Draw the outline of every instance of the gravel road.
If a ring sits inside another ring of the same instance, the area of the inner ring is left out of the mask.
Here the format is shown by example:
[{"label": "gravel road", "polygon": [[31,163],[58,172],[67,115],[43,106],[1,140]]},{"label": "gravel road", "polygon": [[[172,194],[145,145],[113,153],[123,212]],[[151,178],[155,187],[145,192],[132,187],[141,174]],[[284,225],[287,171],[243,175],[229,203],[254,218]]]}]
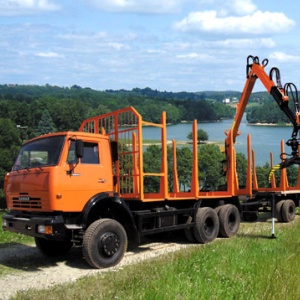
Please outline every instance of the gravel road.
[{"label": "gravel road", "polygon": [[173,237],[173,241],[161,242],[151,242],[140,246],[128,251],[122,261],[115,267],[107,269],[93,269],[82,259],[81,249],[75,248],[67,255],[59,259],[45,257],[36,249],[34,245],[25,245],[19,244],[6,248],[0,249],[0,264],[15,270],[8,275],[0,275],[0,300],[8,299],[18,291],[26,290],[30,288],[39,289],[50,287],[56,284],[74,281],[83,276],[90,275],[113,270],[117,270],[123,266],[139,262],[148,259],[153,258],[166,253],[173,252],[191,245],[185,244],[185,239],[176,239],[175,243]]}]

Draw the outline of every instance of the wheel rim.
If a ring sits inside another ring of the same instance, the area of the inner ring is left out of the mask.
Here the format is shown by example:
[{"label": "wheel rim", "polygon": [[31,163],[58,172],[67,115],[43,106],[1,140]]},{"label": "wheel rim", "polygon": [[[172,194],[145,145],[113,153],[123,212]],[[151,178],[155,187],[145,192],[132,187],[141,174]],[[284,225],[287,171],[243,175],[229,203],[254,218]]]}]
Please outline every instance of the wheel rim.
[{"label": "wheel rim", "polygon": [[203,227],[204,225],[204,230],[206,234],[210,235],[213,232],[214,228],[214,222],[212,218],[207,218],[205,221]]},{"label": "wheel rim", "polygon": [[236,224],[236,218],[235,214],[232,213],[229,215],[228,222],[229,227],[231,230],[235,228]]},{"label": "wheel rim", "polygon": [[98,250],[102,255],[103,256],[107,257],[111,257],[115,255],[118,251],[120,248],[120,241],[118,237],[115,233],[109,232],[107,232],[101,236],[98,245]]}]

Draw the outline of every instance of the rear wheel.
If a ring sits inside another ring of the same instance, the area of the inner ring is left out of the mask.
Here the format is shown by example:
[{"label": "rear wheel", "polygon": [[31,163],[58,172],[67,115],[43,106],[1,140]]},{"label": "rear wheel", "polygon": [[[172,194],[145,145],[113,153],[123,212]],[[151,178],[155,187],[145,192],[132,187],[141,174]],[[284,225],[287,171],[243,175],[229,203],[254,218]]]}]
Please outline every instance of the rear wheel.
[{"label": "rear wheel", "polygon": [[219,220],[217,214],[215,210],[209,207],[205,207],[203,208],[199,208],[196,215],[196,222],[193,233],[196,240],[200,243],[208,243],[212,241],[217,237],[219,230]]},{"label": "rear wheel", "polygon": [[69,240],[61,241],[50,241],[43,238],[35,237],[35,243],[37,247],[41,253],[47,256],[53,257],[56,256],[64,255],[68,253],[72,247],[73,243]]},{"label": "rear wheel", "polygon": [[[184,234],[187,241],[191,243],[195,243],[196,241],[193,231],[193,227],[189,227],[184,229]],[[191,216],[189,216],[186,223],[189,224],[191,224],[193,220],[193,217]]]},{"label": "rear wheel", "polygon": [[118,222],[112,219],[100,219],[91,224],[87,229],[84,235],[83,242],[83,254],[86,260],[92,267],[99,268],[105,268],[113,266],[119,263],[123,257],[127,249],[128,242],[126,233],[122,225]]},{"label": "rear wheel", "polygon": [[282,213],[282,207],[285,201],[286,200],[282,200],[278,202],[277,201],[275,208],[275,215],[278,221],[279,222],[283,222]]},{"label": "rear wheel", "polygon": [[220,227],[219,232],[222,237],[226,237],[227,238],[233,236],[238,232],[240,224],[240,215],[239,211],[236,206],[231,204],[226,204],[228,205],[223,205],[220,209],[218,214],[220,223]]},{"label": "rear wheel", "polygon": [[284,204],[283,202],[281,209],[281,214],[283,222],[290,222],[294,220],[295,216],[295,204],[293,200],[284,200]]}]

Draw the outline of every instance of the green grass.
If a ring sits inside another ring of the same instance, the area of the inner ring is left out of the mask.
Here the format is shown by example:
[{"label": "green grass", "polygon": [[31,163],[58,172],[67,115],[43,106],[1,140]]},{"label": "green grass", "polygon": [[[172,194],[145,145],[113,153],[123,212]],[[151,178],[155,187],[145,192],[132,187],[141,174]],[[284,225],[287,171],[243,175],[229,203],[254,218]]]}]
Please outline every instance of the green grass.
[{"label": "green grass", "polygon": [[31,237],[20,234],[13,233],[5,231],[3,231],[2,226],[2,217],[5,213],[6,212],[1,212],[0,215],[0,249],[2,248],[11,246],[15,244],[29,244],[34,242],[33,238]]},{"label": "green grass", "polygon": [[143,144],[147,144],[145,145],[152,144],[161,144],[161,140],[153,139],[145,139],[147,140],[143,140]]},{"label": "green grass", "polygon": [[18,293],[15,299],[42,299],[46,300],[65,299],[156,299],[240,299],[299,299],[300,291],[299,279],[300,275],[300,241],[299,237],[300,221],[299,215],[294,222],[287,224],[276,223],[276,239],[271,239],[271,224],[270,220],[254,223],[242,223],[238,236],[228,239],[219,239],[213,243],[205,245],[198,245],[145,262],[92,276],[83,278],[74,283],[56,286],[52,289],[39,291],[33,290]]}]

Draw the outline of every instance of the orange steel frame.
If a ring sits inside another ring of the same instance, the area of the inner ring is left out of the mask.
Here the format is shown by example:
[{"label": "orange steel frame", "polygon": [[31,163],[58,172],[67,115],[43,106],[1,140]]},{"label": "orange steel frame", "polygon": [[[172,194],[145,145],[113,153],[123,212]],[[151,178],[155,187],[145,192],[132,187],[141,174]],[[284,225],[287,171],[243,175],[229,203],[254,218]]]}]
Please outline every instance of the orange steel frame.
[{"label": "orange steel frame", "polygon": [[[248,164],[246,185],[245,188],[239,188],[236,170],[235,152],[233,139],[232,130],[227,134],[226,143],[228,160],[230,165],[227,171],[227,190],[217,191],[201,191],[199,187],[198,170],[197,120],[192,123],[192,129],[193,141],[192,145],[193,153],[192,174],[190,191],[186,192],[180,191],[177,170],[176,140],[172,140],[173,180],[173,191],[168,190],[167,140],[166,121],[166,115],[164,111],[162,114],[161,123],[157,124],[143,121],[141,116],[133,107],[130,107],[110,113],[85,120],[80,127],[80,131],[86,131],[93,127],[94,132],[104,132],[109,135],[111,139],[120,143],[126,143],[126,147],[123,149],[119,147],[119,159],[114,168],[117,179],[116,191],[125,199],[140,200],[145,202],[166,200],[203,199],[214,199],[227,198],[244,195],[250,198],[253,194],[253,190],[263,192],[282,192],[282,193],[299,189],[299,184],[295,187],[289,187],[288,185],[285,168],[281,171],[279,187],[275,186],[275,175],[273,175],[271,188],[259,188],[256,177],[254,152],[251,148],[251,138],[248,134],[247,141]],[[142,126],[150,126],[159,128],[161,131],[161,171],[158,173],[150,173],[144,172],[143,161],[143,147]],[[160,190],[156,193],[146,193],[144,190],[144,178],[147,176],[160,177]],[[131,117],[129,119],[135,123],[125,124],[128,120],[123,118],[124,114]],[[284,152],[284,144],[282,141],[281,146],[281,151]],[[270,165],[273,165],[272,159],[272,154],[270,154]],[[129,167],[131,170],[125,170],[124,167]]]},{"label": "orange steel frame", "polygon": [[[226,130],[225,147],[225,153],[227,158],[226,177],[227,189],[220,191],[201,191],[198,176],[198,154],[197,131],[197,120],[194,121],[192,127],[192,135],[193,139],[192,146],[193,151],[192,174],[190,190],[187,192],[180,191],[177,170],[176,141],[172,139],[173,179],[173,191],[168,190],[167,134],[166,123],[166,113],[162,112],[161,123],[157,124],[144,121],[139,113],[132,107],[122,109],[85,120],[81,125],[79,131],[84,131],[109,135],[111,140],[118,142],[119,146],[119,159],[114,166],[114,175],[117,179],[116,190],[123,199],[141,200],[146,202],[166,200],[203,199],[211,199],[230,198],[234,196],[239,196],[252,197],[254,192],[276,192],[287,193],[290,191],[300,190],[300,178],[296,187],[289,187],[287,177],[286,169],[281,170],[279,187],[275,183],[275,174],[272,175],[271,186],[267,188],[261,188],[258,186],[256,173],[254,152],[251,147],[251,139],[250,134],[247,138],[247,154],[248,166],[246,184],[245,188],[240,188],[238,182],[238,175],[236,171],[236,154],[234,146],[236,141],[236,137],[240,134],[238,129],[241,121],[248,101],[256,81],[258,77],[270,94],[272,88],[277,87],[264,70],[264,66],[257,63],[253,62],[249,71],[241,98],[237,106],[236,114],[230,130]],[[161,131],[161,171],[158,173],[150,173],[144,172],[143,159],[143,141],[142,130],[143,126],[158,127]],[[158,192],[154,193],[149,193],[145,192],[144,183],[144,178],[148,176],[160,177],[160,188]],[[288,97],[284,93],[282,89],[278,88],[282,96],[282,101],[288,101]],[[273,167],[273,157],[270,153],[270,166]],[[281,153],[284,153],[284,143],[282,140],[281,145]],[[300,176],[300,166],[298,172]]]}]

